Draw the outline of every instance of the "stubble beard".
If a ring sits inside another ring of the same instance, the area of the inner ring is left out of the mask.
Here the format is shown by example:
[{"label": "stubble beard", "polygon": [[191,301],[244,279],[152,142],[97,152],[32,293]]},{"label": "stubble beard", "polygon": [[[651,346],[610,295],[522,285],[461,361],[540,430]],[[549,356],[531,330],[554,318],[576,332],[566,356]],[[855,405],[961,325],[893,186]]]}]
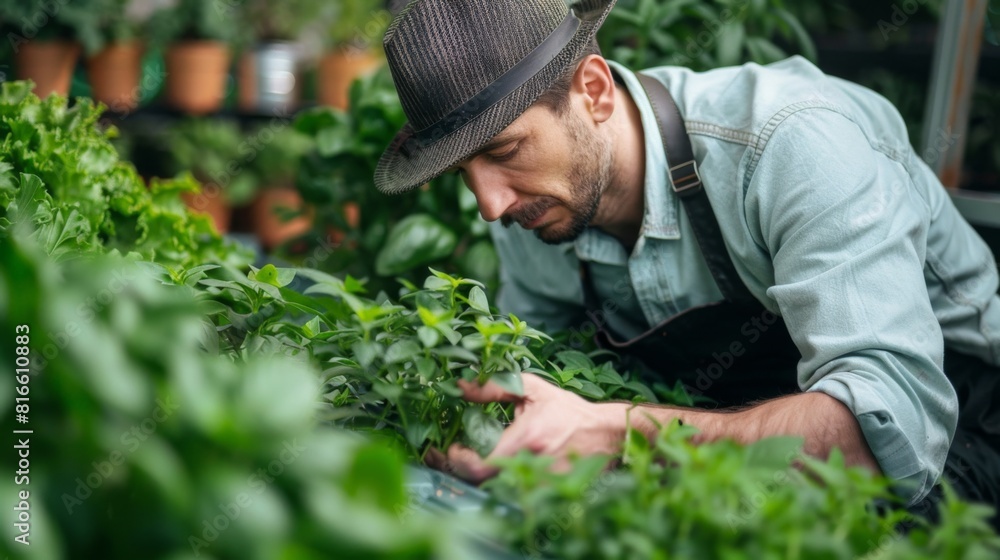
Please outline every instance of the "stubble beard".
[{"label": "stubble beard", "polygon": [[[579,237],[592,221],[597,213],[602,195],[611,184],[614,165],[614,159],[609,140],[605,140],[589,131],[578,117],[571,116],[566,119],[569,136],[573,147],[573,156],[576,162],[569,173],[568,182],[572,190],[570,200],[563,204],[570,212],[569,224],[551,224],[535,231],[537,237],[545,243],[555,245],[575,240]],[[516,221],[522,225],[529,223],[560,202],[553,198],[547,197],[525,208],[515,216],[503,216],[502,223],[506,228]]]}]

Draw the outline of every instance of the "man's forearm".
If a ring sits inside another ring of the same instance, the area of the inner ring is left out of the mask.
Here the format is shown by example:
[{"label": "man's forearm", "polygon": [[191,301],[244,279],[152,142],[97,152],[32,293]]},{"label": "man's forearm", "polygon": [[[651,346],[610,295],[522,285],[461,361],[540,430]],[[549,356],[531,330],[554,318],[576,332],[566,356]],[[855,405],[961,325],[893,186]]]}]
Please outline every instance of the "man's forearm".
[{"label": "man's forearm", "polygon": [[749,443],[771,436],[786,435],[804,437],[804,452],[815,457],[826,458],[833,448],[839,448],[844,455],[847,464],[864,466],[876,472],[880,472],[878,464],[870,450],[856,419],[849,409],[839,401],[823,393],[807,392],[766,401],[751,407],[737,410],[711,411],[689,408],[648,405],[631,405],[627,403],[606,403],[610,429],[624,433],[626,410],[632,426],[651,438],[655,437],[657,430],[656,424],[664,425],[676,418],[699,429],[695,442],[730,439],[743,443]]}]

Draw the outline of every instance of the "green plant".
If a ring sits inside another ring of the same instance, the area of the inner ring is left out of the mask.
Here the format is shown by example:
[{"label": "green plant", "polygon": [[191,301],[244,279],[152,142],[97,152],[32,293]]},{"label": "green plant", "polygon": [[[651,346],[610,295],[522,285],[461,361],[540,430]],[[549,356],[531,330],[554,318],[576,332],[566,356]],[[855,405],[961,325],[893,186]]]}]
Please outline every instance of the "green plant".
[{"label": "green plant", "polygon": [[70,40],[74,38],[73,27],[60,17],[60,11],[64,5],[46,0],[19,0],[17,1],[0,3],[0,28],[8,46],[12,47],[15,52],[21,44],[31,40]]},{"label": "green plant", "polygon": [[348,47],[366,50],[374,46],[380,46],[382,37],[391,20],[391,16],[385,8],[385,2],[381,0],[357,0],[349,2],[326,3],[320,18],[325,26],[324,38],[329,48],[341,48]]},{"label": "green plant", "polygon": [[35,226],[32,233],[54,257],[67,258],[80,251],[119,249],[124,253],[133,251],[168,266],[185,267],[207,261],[237,263],[245,262],[246,256],[215,233],[207,218],[188,214],[179,197],[180,193],[197,191],[198,184],[189,178],[166,181],[156,179],[147,187],[132,165],[121,161],[110,140],[117,132],[112,128],[102,131],[96,126],[102,111],[87,99],[81,99],[71,108],[67,108],[65,99],[55,95],[42,100],[32,94],[30,82],[7,82],[0,87],[0,201],[0,234],[30,223]]},{"label": "green plant", "polygon": [[[1000,553],[1000,540],[983,521],[989,512],[948,498],[942,506],[947,513],[942,528],[930,529],[919,519],[910,518],[901,510],[886,512],[874,505],[894,503],[886,481],[860,468],[848,468],[837,451],[826,462],[801,455],[801,439],[771,438],[745,446],[728,441],[696,445],[690,440],[697,430],[674,423],[662,429],[652,442],[635,430],[627,437],[620,470],[605,472],[606,457],[577,459],[569,473],[550,472],[551,459],[525,454],[495,461],[504,468],[498,478],[485,485],[498,500],[519,505],[522,516],[505,527],[507,542],[525,557],[609,559],[640,558],[903,558],[926,543],[933,543],[935,553],[951,558],[988,558]],[[906,522],[919,528],[908,535],[896,534],[895,525]]]},{"label": "green plant", "polygon": [[59,17],[66,25],[74,28],[76,37],[83,46],[85,54],[94,55],[107,45],[136,39],[141,33],[142,22],[130,17],[129,8],[131,0],[75,0],[66,4],[60,9]]},{"label": "green plant", "polygon": [[[398,304],[381,295],[372,300],[363,296],[364,286],[349,276],[344,281],[312,269],[278,269],[269,265],[246,276],[198,268],[170,280],[206,290],[205,296],[220,305],[209,312],[218,330],[218,339],[210,344],[239,356],[264,348],[301,356],[323,368],[330,419],[354,430],[386,432],[399,439],[413,457],[422,457],[429,447],[445,448],[458,439],[486,453],[498,437],[509,412],[499,405],[480,406],[464,402],[456,380],[494,381],[517,395],[521,392],[520,373],[555,370],[563,386],[595,399],[625,398],[656,402],[649,389],[608,365],[596,366],[586,355],[563,348],[548,359],[534,355],[548,337],[514,317],[496,317],[491,311],[481,283],[434,271],[420,289],[408,282]],[[297,275],[314,284],[301,293],[288,288]]]},{"label": "green plant", "polygon": [[291,41],[298,39],[303,29],[315,22],[322,12],[324,5],[329,4],[316,0],[292,0],[279,3],[263,0],[244,0],[241,14],[243,27],[247,30],[249,42]]},{"label": "green plant", "polygon": [[[389,197],[378,192],[373,183],[374,171],[380,155],[406,120],[388,72],[384,70],[354,83],[348,112],[319,108],[300,113],[294,128],[314,139],[315,147],[303,161],[295,182],[304,199],[319,208],[313,238],[318,243],[331,238],[330,230],[344,231],[344,238],[319,265],[327,271],[368,278],[373,291],[392,288],[391,277],[402,276],[412,282],[420,281],[425,266],[434,266],[481,280],[490,288],[495,284],[498,264],[488,233],[488,226],[479,216],[475,198],[456,174],[444,175],[423,188],[399,196]],[[344,209],[353,206],[360,209],[360,223],[353,227]]]},{"label": "green plant", "polygon": [[283,124],[278,127],[266,125],[250,131],[247,136],[251,147],[255,144],[262,147],[255,150],[253,156],[246,165],[258,186],[264,188],[277,185],[292,185],[301,160],[313,147],[312,139],[296,130],[289,124]]},{"label": "green plant", "polygon": [[202,118],[190,118],[178,123],[169,130],[168,137],[169,147],[176,173],[191,172],[199,181],[211,183],[223,189],[228,202],[235,205],[247,202],[252,198],[257,188],[257,183],[248,171],[246,159],[249,154],[243,133],[236,121]]},{"label": "green plant", "polygon": [[192,172],[199,181],[212,183],[225,189],[227,200],[235,205],[249,202],[260,188],[293,183],[300,159],[313,147],[309,138],[297,132],[289,125],[262,125],[245,133],[236,121],[214,118],[190,118],[176,124],[169,131],[168,140],[174,173]]},{"label": "green plant", "polygon": [[[0,413],[14,422],[14,384],[30,389],[17,408],[27,421],[14,429],[33,429],[30,439],[30,475],[5,477],[0,486],[4,494],[30,503],[29,547],[13,542],[17,511],[7,507],[1,517],[9,530],[0,554],[35,559],[98,557],[114,559],[204,557],[223,559],[319,558],[475,558],[464,532],[472,519],[453,520],[408,510],[402,454],[383,441],[367,440],[317,422],[318,372],[307,362],[262,349],[238,361],[204,351],[205,327],[202,305],[191,287],[162,284],[151,277],[144,262],[115,256],[82,258],[56,265],[29,239],[18,235],[0,240],[0,328],[9,334],[0,343],[4,355],[15,357],[15,346],[29,350],[30,374],[12,370],[13,359],[2,366],[5,380]],[[2,460],[12,474],[18,469],[16,453]]]},{"label": "green plant", "polygon": [[178,0],[174,6],[160,9],[153,14],[149,21],[149,35],[151,45],[161,48],[174,41],[187,40],[210,40],[231,43],[237,39],[240,27],[233,24],[242,17],[243,6],[239,0],[204,1],[200,0]]},{"label": "green plant", "polygon": [[703,70],[750,61],[761,63],[775,62],[789,55],[774,42],[779,38],[811,60],[816,60],[815,48],[808,34],[797,18],[785,8],[783,0],[713,0],[707,3],[693,0],[619,0],[598,35],[604,56],[637,70],[660,65],[676,65]]}]

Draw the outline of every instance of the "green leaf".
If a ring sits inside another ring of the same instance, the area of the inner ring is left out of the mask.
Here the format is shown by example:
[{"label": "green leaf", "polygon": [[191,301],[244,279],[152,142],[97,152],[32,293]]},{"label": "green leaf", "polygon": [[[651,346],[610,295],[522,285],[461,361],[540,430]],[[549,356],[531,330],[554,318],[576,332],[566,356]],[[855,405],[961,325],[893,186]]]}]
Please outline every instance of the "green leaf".
[{"label": "green leaf", "polygon": [[490,315],[489,304],[485,293],[479,286],[474,286],[469,293],[469,304],[472,308],[485,314]]},{"label": "green leaf", "polygon": [[425,280],[423,287],[426,290],[444,290],[452,288],[452,283],[447,280],[433,276],[428,276]]},{"label": "green leaf", "polygon": [[597,385],[585,379],[581,379],[578,393],[583,396],[598,400],[605,398],[605,392]]},{"label": "green leaf", "polygon": [[785,52],[770,41],[761,37],[748,37],[746,43],[747,47],[751,55],[752,60],[760,64],[768,64],[782,59],[787,56]]},{"label": "green leaf", "polygon": [[385,353],[384,360],[386,364],[391,364],[405,362],[413,359],[423,354],[420,347],[414,340],[402,340],[389,346]]},{"label": "green leaf", "polygon": [[305,335],[310,338],[317,336],[321,331],[321,326],[320,317],[316,316],[309,320],[303,327],[303,331]]},{"label": "green leaf", "polygon": [[181,276],[181,283],[191,285],[199,279],[203,277],[205,272],[221,268],[220,265],[214,264],[205,264],[184,270]]},{"label": "green leaf", "polygon": [[408,216],[395,225],[390,232],[385,244],[377,255],[375,265],[376,273],[382,276],[397,275],[444,258],[454,252],[458,240],[454,232],[436,219],[426,214],[417,214]]},{"label": "green leaf", "polygon": [[434,431],[435,426],[433,424],[416,421],[411,421],[405,430],[404,435],[407,442],[415,449],[422,449],[428,439]]},{"label": "green leaf", "polygon": [[747,467],[759,468],[769,470],[779,470],[789,468],[791,462],[800,455],[803,445],[803,439],[799,437],[770,437],[749,444],[746,449],[746,463]]},{"label": "green leaf", "polygon": [[522,376],[520,372],[514,373],[509,372],[505,373],[499,373],[491,375],[489,380],[495,383],[508,393],[519,396],[523,396],[524,392]]},{"label": "green leaf", "polygon": [[457,383],[453,378],[448,380],[435,383],[434,385],[440,393],[453,397],[458,398],[464,397],[464,391],[458,387]]},{"label": "green leaf", "polygon": [[414,360],[419,375],[426,380],[430,380],[435,378],[438,371],[436,362],[430,358],[421,357]]},{"label": "green leaf", "polygon": [[372,385],[372,390],[394,403],[397,403],[399,399],[404,393],[404,388],[401,386],[388,383],[380,380],[375,380]]},{"label": "green leaf", "polygon": [[[494,282],[498,276],[499,266],[499,259],[491,240],[483,239],[470,246],[459,258],[458,263],[459,269],[464,275],[482,280],[488,283]],[[480,223],[476,221],[474,225]]]},{"label": "green leaf", "polygon": [[418,336],[426,348],[434,348],[440,342],[441,336],[440,332],[427,326],[420,326],[417,330]]},{"label": "green leaf", "polygon": [[424,325],[431,327],[436,326],[440,320],[439,316],[426,307],[418,305],[417,309],[418,315]]},{"label": "green leaf", "polygon": [[630,389],[636,393],[648,402],[656,402],[656,398],[655,395],[649,387],[643,383],[633,380],[626,383],[625,387]]},{"label": "green leaf", "polygon": [[358,340],[352,347],[352,352],[360,365],[365,368],[369,367],[373,363],[375,359],[381,356],[384,350],[383,346],[376,342],[368,342]]},{"label": "green leaf", "polygon": [[255,273],[251,273],[249,277],[251,279],[277,287],[285,287],[293,281],[295,276],[295,269],[278,269],[272,264],[268,264]]},{"label": "green leaf", "polygon": [[818,60],[815,45],[810,35],[798,18],[791,13],[784,9],[778,9],[776,13],[791,29],[804,57],[814,62]]},{"label": "green leaf", "polygon": [[437,356],[448,358],[471,363],[478,363],[479,359],[478,355],[464,348],[457,346],[446,346],[442,347],[438,347],[432,350],[432,353]]},{"label": "green leaf", "polygon": [[738,21],[723,25],[719,32],[717,40],[718,41],[717,50],[719,64],[725,66],[739,64],[745,36],[745,29],[743,23]]},{"label": "green leaf", "polygon": [[405,503],[407,497],[404,485],[405,477],[402,458],[395,450],[380,443],[373,442],[363,446],[356,450],[345,478],[343,487],[349,496],[365,503],[373,503],[386,511],[394,511]]},{"label": "green leaf", "polygon": [[503,432],[503,426],[498,420],[485,412],[481,406],[469,405],[463,412],[462,421],[466,445],[474,450],[482,457],[488,456],[496,446]]},{"label": "green leaf", "polygon": [[349,150],[354,144],[352,136],[352,131],[346,127],[339,126],[337,127],[327,127],[320,130],[315,134],[317,152],[324,157],[330,157]]},{"label": "green leaf", "polygon": [[362,294],[366,293],[366,289],[363,282],[356,279],[348,274],[344,280],[344,289],[350,293],[355,294]]},{"label": "green leaf", "polygon": [[591,359],[585,354],[581,352],[573,350],[558,352],[555,356],[565,364],[565,369],[589,370],[594,368],[594,365]]},{"label": "green leaf", "polygon": [[621,375],[612,368],[609,363],[604,365],[610,367],[602,367],[598,372],[596,378],[597,382],[608,385],[619,386],[623,386],[625,383]]},{"label": "green leaf", "polygon": [[446,323],[439,323],[433,327],[439,332],[453,345],[459,344],[462,338],[462,335],[453,329]]}]

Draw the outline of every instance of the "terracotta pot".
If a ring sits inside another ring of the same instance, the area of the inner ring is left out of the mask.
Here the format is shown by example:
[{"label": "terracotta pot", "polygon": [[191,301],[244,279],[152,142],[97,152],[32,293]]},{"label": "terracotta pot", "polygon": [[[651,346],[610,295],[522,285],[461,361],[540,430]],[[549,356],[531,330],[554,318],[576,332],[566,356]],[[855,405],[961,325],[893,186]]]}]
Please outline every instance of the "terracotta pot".
[{"label": "terracotta pot", "polygon": [[182,193],[181,198],[192,212],[207,215],[211,218],[216,229],[221,235],[229,231],[231,212],[229,204],[220,188],[212,183],[204,183],[201,193]]},{"label": "terracotta pot", "polygon": [[108,106],[111,110],[122,113],[130,111],[136,108],[141,97],[139,85],[141,74],[141,63],[144,47],[140,41],[111,44],[96,54],[87,59],[87,72],[92,91],[92,97]]},{"label": "terracotta pot", "polygon": [[213,112],[221,108],[225,95],[230,56],[229,49],[224,43],[215,41],[187,41],[172,44],[165,55],[167,76],[166,91],[166,99],[171,106],[191,114],[204,114]]},{"label": "terracotta pot", "polygon": [[253,226],[258,238],[266,249],[273,249],[288,240],[297,237],[306,233],[311,229],[313,217],[313,210],[308,207],[306,215],[296,217],[289,221],[283,221],[278,212],[279,208],[298,210],[306,209],[305,204],[297,190],[293,187],[265,188],[259,192],[250,209]]},{"label": "terracotta pot", "polygon": [[44,41],[32,40],[24,43],[19,46],[15,55],[18,72],[18,79],[31,79],[35,84],[34,93],[40,97],[48,97],[52,92],[66,97],[69,92],[73,73],[81,48],[79,44],[71,41]]},{"label": "terracotta pot", "polygon": [[375,72],[382,64],[382,59],[373,52],[354,49],[341,49],[326,54],[319,60],[317,82],[317,100],[319,104],[332,106],[344,110],[348,107],[350,86],[355,79]]}]

